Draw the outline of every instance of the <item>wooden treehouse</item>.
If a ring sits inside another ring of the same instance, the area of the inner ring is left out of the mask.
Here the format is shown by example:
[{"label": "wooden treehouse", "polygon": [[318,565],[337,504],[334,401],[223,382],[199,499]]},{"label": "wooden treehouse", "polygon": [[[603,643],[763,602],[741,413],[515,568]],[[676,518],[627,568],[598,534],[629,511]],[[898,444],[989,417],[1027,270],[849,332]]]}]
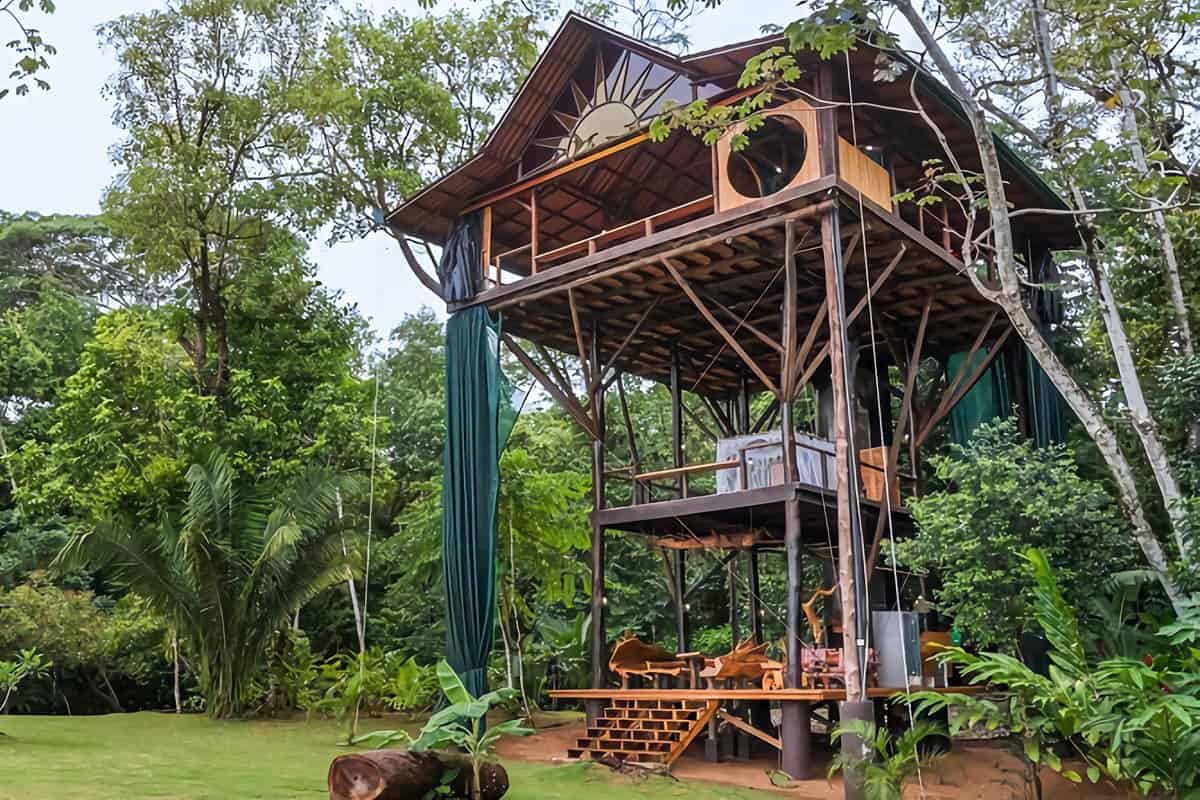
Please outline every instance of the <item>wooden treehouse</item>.
[{"label": "wooden treehouse", "polygon": [[[695,739],[704,738],[710,759],[747,751],[750,738],[782,751],[782,768],[794,776],[808,775],[813,709],[840,703],[842,716],[866,715],[872,702],[929,676],[904,627],[901,600],[875,568],[881,546],[912,528],[903,501],[917,492],[922,447],[979,381],[1002,375],[1023,424],[1028,425],[1025,355],[1005,316],[976,292],[960,256],[965,230],[984,231],[985,215],[969,221],[955,203],[894,203],[896,193],[923,185],[927,160],[947,155],[913,103],[918,100],[965,170],[979,165],[970,131],[948,91],[912,66],[891,84],[874,81],[877,51],[865,46],[830,62],[811,56],[797,92],[779,96],[745,149],[733,153],[727,136],[711,147],[685,132],[651,142],[647,126],[668,102],[732,103],[745,95],[735,87],[747,59],[780,41],[765,38],[680,57],[667,53],[571,14],[558,31],[478,154],[404,203],[387,220],[395,231],[470,254],[470,273],[442,283],[451,311],[480,306],[501,317],[505,344],[592,440],[592,686],[558,693],[588,706],[588,732],[571,754],[670,764]],[[605,626],[605,543],[616,532],[644,537],[673,556],[678,648],[627,645]],[[731,589],[750,595],[745,646],[720,655],[690,652],[685,561],[707,550],[745,568]],[[619,378],[626,373],[670,387],[673,463],[642,464]],[[1045,280],[1052,252],[1076,241],[1067,217],[1032,211],[1014,217],[1019,252],[1032,276]],[[758,560],[782,558],[788,575],[785,653],[764,653]],[[1045,184],[1000,143],[1011,201],[1028,210],[1064,207]],[[691,464],[684,453],[684,424],[711,428],[717,457]],[[940,395],[916,403],[918,366],[933,359],[945,370]],[[818,626],[807,599],[820,588],[840,599],[838,617]],[[582,393],[547,357],[547,348],[568,353],[582,363]],[[805,558],[828,560],[828,587],[801,586]],[[618,437],[627,438],[632,464],[611,464],[605,450]],[[1035,310],[1054,304],[1031,291]]]}]

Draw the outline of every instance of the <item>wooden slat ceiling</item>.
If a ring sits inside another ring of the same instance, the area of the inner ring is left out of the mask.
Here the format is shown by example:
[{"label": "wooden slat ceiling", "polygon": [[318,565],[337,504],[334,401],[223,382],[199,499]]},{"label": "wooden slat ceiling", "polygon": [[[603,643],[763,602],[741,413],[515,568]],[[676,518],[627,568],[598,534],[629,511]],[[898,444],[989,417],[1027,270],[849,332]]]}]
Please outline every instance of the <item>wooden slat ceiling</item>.
[{"label": "wooden slat ceiling", "polygon": [[[656,263],[596,280],[574,290],[586,333],[593,319],[601,325],[601,353],[607,361],[651,304],[658,302],[620,358],[620,369],[655,381],[669,378],[672,345],[679,347],[684,388],[717,398],[735,393],[743,372],[757,391],[763,389],[747,367],[689,301],[663,267]],[[927,353],[966,349],[995,309],[980,299],[969,282],[923,248],[910,246],[893,274],[871,303],[881,360],[891,361],[884,335],[897,343],[913,339],[926,297],[933,297]],[[728,330],[735,330],[741,317],[776,341],[781,339],[783,224],[696,249],[674,260]],[[525,303],[507,305],[503,310],[506,331],[573,355],[577,348],[565,290]],[[870,220],[866,229],[866,248],[856,246],[845,268],[849,304],[864,296],[868,272],[874,281],[906,240],[889,227]],[[796,255],[799,280],[799,329],[803,337],[825,297],[820,235],[815,225],[799,224]],[[780,374],[780,354],[744,329],[737,333],[738,341],[770,376]],[[851,209],[843,209],[842,238],[847,241],[862,231]],[[863,312],[850,332],[865,344],[869,339],[869,314]],[[826,325],[819,326],[814,353],[827,341]]]}]

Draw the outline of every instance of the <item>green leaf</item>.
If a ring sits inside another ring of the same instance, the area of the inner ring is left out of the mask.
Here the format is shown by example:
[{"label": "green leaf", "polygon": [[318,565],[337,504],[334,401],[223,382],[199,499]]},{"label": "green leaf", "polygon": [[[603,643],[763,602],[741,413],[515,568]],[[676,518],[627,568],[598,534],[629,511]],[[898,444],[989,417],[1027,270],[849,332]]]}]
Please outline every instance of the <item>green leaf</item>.
[{"label": "green leaf", "polygon": [[457,674],[444,658],[437,665],[436,672],[440,687],[447,698],[452,704],[466,704],[473,699]]}]

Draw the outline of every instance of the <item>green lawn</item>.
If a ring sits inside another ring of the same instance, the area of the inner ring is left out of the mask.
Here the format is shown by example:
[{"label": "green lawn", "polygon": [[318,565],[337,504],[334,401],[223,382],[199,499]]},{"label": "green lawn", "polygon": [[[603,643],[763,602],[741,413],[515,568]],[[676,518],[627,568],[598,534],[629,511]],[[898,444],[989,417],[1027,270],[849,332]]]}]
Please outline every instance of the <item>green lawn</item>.
[{"label": "green lawn", "polygon": [[[274,800],[327,797],[324,780],[330,759],[347,750],[336,747],[337,725],[325,720],[282,722],[269,721],[215,722],[202,716],[142,713],[91,717],[0,717],[0,776],[0,800],[26,800],[37,797],[89,800],[226,800],[230,798],[270,798]],[[636,779],[612,773],[607,768],[576,764],[562,766],[509,762],[512,800],[607,800],[619,793],[623,800],[686,797],[690,800],[724,800],[766,798],[764,793],[680,783],[657,777]]]}]

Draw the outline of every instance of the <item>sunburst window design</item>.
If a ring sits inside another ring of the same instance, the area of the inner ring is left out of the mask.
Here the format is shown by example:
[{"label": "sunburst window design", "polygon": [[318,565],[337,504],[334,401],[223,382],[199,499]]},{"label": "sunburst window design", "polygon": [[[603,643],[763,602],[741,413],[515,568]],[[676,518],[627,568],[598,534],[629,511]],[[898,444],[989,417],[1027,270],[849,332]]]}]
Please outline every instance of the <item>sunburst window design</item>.
[{"label": "sunburst window design", "polygon": [[627,51],[621,52],[611,69],[606,65],[603,54],[598,47],[594,58],[592,84],[586,91],[573,77],[567,93],[539,131],[540,136],[530,143],[545,154],[536,159],[542,164],[572,159],[588,151],[641,129],[661,110],[663,101],[669,97],[679,75]]}]

